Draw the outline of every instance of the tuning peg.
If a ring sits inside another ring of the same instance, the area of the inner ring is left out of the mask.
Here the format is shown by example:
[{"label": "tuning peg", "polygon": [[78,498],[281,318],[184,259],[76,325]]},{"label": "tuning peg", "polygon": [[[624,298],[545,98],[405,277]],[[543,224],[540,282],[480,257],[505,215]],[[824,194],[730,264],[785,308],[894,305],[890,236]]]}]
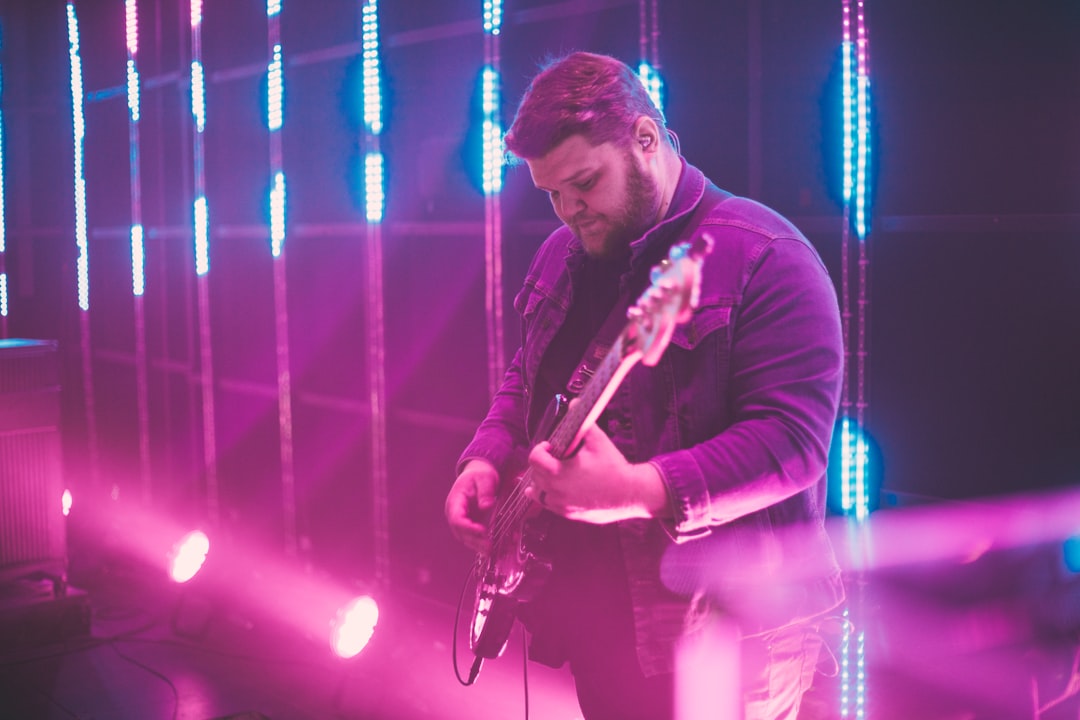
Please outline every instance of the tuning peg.
[{"label": "tuning peg", "polygon": [[654,284],[658,282],[662,276],[671,266],[670,260],[664,259],[658,264],[652,267],[650,273],[650,282]]}]

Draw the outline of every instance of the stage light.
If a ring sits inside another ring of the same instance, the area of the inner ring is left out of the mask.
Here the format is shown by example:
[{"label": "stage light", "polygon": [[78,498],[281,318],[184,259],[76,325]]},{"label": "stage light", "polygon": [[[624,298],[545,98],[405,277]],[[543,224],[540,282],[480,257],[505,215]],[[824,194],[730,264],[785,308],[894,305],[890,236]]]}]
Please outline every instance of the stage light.
[{"label": "stage light", "polygon": [[340,609],[332,625],[331,648],[340,658],[347,659],[360,653],[368,644],[377,625],[379,613],[377,603],[369,596],[362,596],[353,599]]},{"label": "stage light", "polygon": [[175,583],[186,583],[196,575],[205,563],[210,548],[209,539],[203,531],[193,531],[188,533],[175,544],[169,554],[169,575]]},{"label": "stage light", "polygon": [[65,489],[62,494],[61,501],[62,509],[62,513],[65,517],[69,516],[73,503],[73,499],[72,494],[69,489]]},{"label": "stage light", "polygon": [[1074,573],[1080,573],[1080,533],[1067,539],[1064,543],[1063,551],[1065,564],[1068,570]]},{"label": "stage light", "polygon": [[0,272],[0,316],[4,317],[8,317],[8,299],[7,274],[3,272]]}]

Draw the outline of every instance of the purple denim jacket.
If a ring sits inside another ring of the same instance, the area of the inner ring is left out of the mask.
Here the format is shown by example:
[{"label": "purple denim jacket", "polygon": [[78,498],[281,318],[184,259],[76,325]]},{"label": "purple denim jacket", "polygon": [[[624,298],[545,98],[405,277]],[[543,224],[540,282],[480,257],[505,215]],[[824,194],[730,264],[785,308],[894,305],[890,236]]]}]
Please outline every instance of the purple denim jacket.
[{"label": "purple denim jacket", "polygon": [[[844,593],[839,570],[823,525],[826,486],[825,467],[843,376],[843,344],[835,289],[815,249],[797,229],[774,211],[749,199],[732,197],[699,218],[691,215],[705,193],[707,178],[686,162],[666,219],[632,244],[632,268],[654,244],[692,237],[700,228],[714,236],[714,250],[705,258],[699,304],[690,320],[679,327],[656,367],[634,366],[610,403],[612,421],[601,424],[630,462],[653,462],[667,486],[674,514],[671,520],[632,520],[619,523],[619,534],[633,607],[639,661],[646,675],[673,671],[677,639],[701,627],[708,613],[721,612],[738,620],[744,635],[760,633],[826,612],[842,602]],[[584,251],[565,225],[550,235],[537,252],[514,304],[523,322],[523,345],[515,355],[488,413],[458,463],[483,457],[502,470],[527,446],[526,419],[533,403],[545,404],[551,399],[532,397],[540,361],[571,306],[571,276]],[[697,228],[684,227],[692,217]]]}]

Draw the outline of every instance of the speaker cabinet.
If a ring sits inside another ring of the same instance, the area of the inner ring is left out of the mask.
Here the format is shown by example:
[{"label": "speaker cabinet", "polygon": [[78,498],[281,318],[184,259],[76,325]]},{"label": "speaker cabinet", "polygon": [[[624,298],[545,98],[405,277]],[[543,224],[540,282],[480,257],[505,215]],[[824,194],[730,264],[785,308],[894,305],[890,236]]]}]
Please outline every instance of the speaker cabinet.
[{"label": "speaker cabinet", "polygon": [[55,341],[4,339],[0,341],[0,581],[30,573],[42,573],[63,577],[66,570],[66,532],[62,506],[63,481],[61,468],[59,360]]}]

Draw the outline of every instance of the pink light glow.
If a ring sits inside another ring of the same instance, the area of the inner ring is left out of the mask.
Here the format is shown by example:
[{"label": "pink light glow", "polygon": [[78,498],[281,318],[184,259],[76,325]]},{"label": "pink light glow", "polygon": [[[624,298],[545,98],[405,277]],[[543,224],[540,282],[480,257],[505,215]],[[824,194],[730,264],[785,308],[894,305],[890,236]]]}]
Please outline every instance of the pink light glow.
[{"label": "pink light glow", "polygon": [[64,489],[61,500],[62,502],[62,512],[65,517],[69,516],[72,505],[72,495],[69,489]]},{"label": "pink light glow", "polygon": [[362,596],[352,600],[340,610],[334,623],[331,638],[331,647],[340,658],[351,658],[363,650],[371,639],[378,621],[378,606],[370,596]]},{"label": "pink light glow", "polygon": [[193,531],[184,536],[181,540],[177,542],[170,554],[170,576],[176,583],[184,583],[192,579],[199,571],[205,562],[209,549],[209,539],[202,531]]}]

